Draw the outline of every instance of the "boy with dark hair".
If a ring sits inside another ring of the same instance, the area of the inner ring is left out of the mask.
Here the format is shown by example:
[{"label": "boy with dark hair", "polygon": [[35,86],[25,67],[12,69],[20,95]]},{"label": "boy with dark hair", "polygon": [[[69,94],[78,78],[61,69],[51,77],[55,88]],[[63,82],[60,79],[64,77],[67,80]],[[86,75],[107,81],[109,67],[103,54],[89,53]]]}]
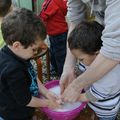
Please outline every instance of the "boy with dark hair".
[{"label": "boy with dark hair", "polygon": [[5,44],[5,43],[2,36],[1,30],[1,26],[2,18],[10,11],[11,5],[12,4],[11,0],[0,0],[0,50]]},{"label": "boy with dark hair", "polygon": [[[90,102],[87,104],[94,110],[96,114],[99,118],[99,120],[115,120],[117,112],[118,112],[120,104],[120,88],[119,86],[120,82],[119,77],[120,79],[119,69],[120,71],[120,65],[117,65],[116,67],[102,78],[94,83],[88,88],[85,88],[85,93],[81,94],[80,93],[79,100],[82,101],[86,101]],[[79,69],[83,72],[87,69],[89,69],[89,65],[93,62],[99,52],[100,49],[102,45],[102,41],[101,38],[104,27],[97,23],[98,22],[92,21],[94,22],[83,22],[78,25],[70,34],[70,35],[68,39],[69,49],[70,47],[71,52],[79,61]],[[114,79],[114,83],[113,81]]]},{"label": "boy with dark hair", "polygon": [[[36,54],[38,49],[44,42],[43,40],[46,38],[46,31],[44,26],[40,19],[36,16],[33,12],[23,8],[22,9],[18,9],[14,10],[5,17],[4,18],[2,23],[1,26],[3,37],[7,45],[3,47],[0,52],[0,117],[5,120],[30,120],[32,117],[34,112],[34,108],[37,107],[46,107],[55,108],[59,106],[56,102],[57,96],[45,88],[37,77],[31,64],[30,63],[30,59]],[[37,98],[39,91],[44,97],[45,95],[45,99]]]}]

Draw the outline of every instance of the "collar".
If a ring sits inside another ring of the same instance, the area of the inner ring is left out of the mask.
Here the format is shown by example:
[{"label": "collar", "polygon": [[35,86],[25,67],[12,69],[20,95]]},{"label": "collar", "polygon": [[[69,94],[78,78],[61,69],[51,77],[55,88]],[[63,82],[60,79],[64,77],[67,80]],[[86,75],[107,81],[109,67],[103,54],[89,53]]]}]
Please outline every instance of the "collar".
[{"label": "collar", "polygon": [[13,53],[6,44],[5,46],[0,50],[6,54],[6,55],[11,56],[16,60],[23,64],[28,65],[30,61],[31,60],[26,60],[22,58],[21,58]]},{"label": "collar", "polygon": [[83,72],[87,70],[88,66],[87,66],[81,62],[79,62],[79,69]]}]

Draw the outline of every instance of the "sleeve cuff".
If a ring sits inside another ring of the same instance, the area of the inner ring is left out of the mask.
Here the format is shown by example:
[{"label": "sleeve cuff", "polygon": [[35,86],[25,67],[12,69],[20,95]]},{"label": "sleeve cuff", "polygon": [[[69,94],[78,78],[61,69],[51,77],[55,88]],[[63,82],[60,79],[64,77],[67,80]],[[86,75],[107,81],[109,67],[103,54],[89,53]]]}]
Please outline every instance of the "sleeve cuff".
[{"label": "sleeve cuff", "polygon": [[85,92],[87,94],[85,94],[87,99],[91,102],[95,102],[99,100],[94,96],[93,96],[89,90]]}]

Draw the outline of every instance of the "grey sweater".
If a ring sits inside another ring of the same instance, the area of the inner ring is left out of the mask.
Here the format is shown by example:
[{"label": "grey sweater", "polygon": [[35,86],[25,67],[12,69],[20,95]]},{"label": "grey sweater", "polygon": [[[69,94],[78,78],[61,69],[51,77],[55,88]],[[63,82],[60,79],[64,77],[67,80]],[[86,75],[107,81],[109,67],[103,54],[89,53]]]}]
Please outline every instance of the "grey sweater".
[{"label": "grey sweater", "polygon": [[67,17],[70,22],[75,22],[73,23],[78,24],[81,20],[85,19],[86,7],[86,5],[90,7],[91,9],[91,14],[94,14],[95,16],[96,21],[97,21],[105,26],[105,30],[104,28],[102,36],[103,46],[101,48],[100,53],[106,57],[115,60],[120,60],[120,0],[68,0],[68,10]]}]

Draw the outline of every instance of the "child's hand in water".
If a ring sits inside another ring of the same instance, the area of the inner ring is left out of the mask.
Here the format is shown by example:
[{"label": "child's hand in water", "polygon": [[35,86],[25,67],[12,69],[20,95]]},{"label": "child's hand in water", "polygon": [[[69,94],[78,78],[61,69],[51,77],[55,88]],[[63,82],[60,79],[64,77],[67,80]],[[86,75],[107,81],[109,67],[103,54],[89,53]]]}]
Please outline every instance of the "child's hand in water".
[{"label": "child's hand in water", "polygon": [[56,102],[57,101],[51,100],[49,98],[48,102],[48,106],[46,107],[54,109],[58,109],[62,108],[62,106]]},{"label": "child's hand in water", "polygon": [[61,105],[64,105],[64,103],[61,98],[61,96],[58,96],[58,98],[56,102]]},{"label": "child's hand in water", "polygon": [[57,101],[59,98],[56,94],[50,91],[48,91],[46,95],[46,97],[50,100]]},{"label": "child's hand in water", "polygon": [[[48,107],[51,108],[58,109],[62,108],[60,98],[59,96],[58,96],[54,93],[50,91],[48,91],[46,95],[46,97],[47,97],[49,101],[48,102]],[[58,102],[59,100],[60,102]]]}]

